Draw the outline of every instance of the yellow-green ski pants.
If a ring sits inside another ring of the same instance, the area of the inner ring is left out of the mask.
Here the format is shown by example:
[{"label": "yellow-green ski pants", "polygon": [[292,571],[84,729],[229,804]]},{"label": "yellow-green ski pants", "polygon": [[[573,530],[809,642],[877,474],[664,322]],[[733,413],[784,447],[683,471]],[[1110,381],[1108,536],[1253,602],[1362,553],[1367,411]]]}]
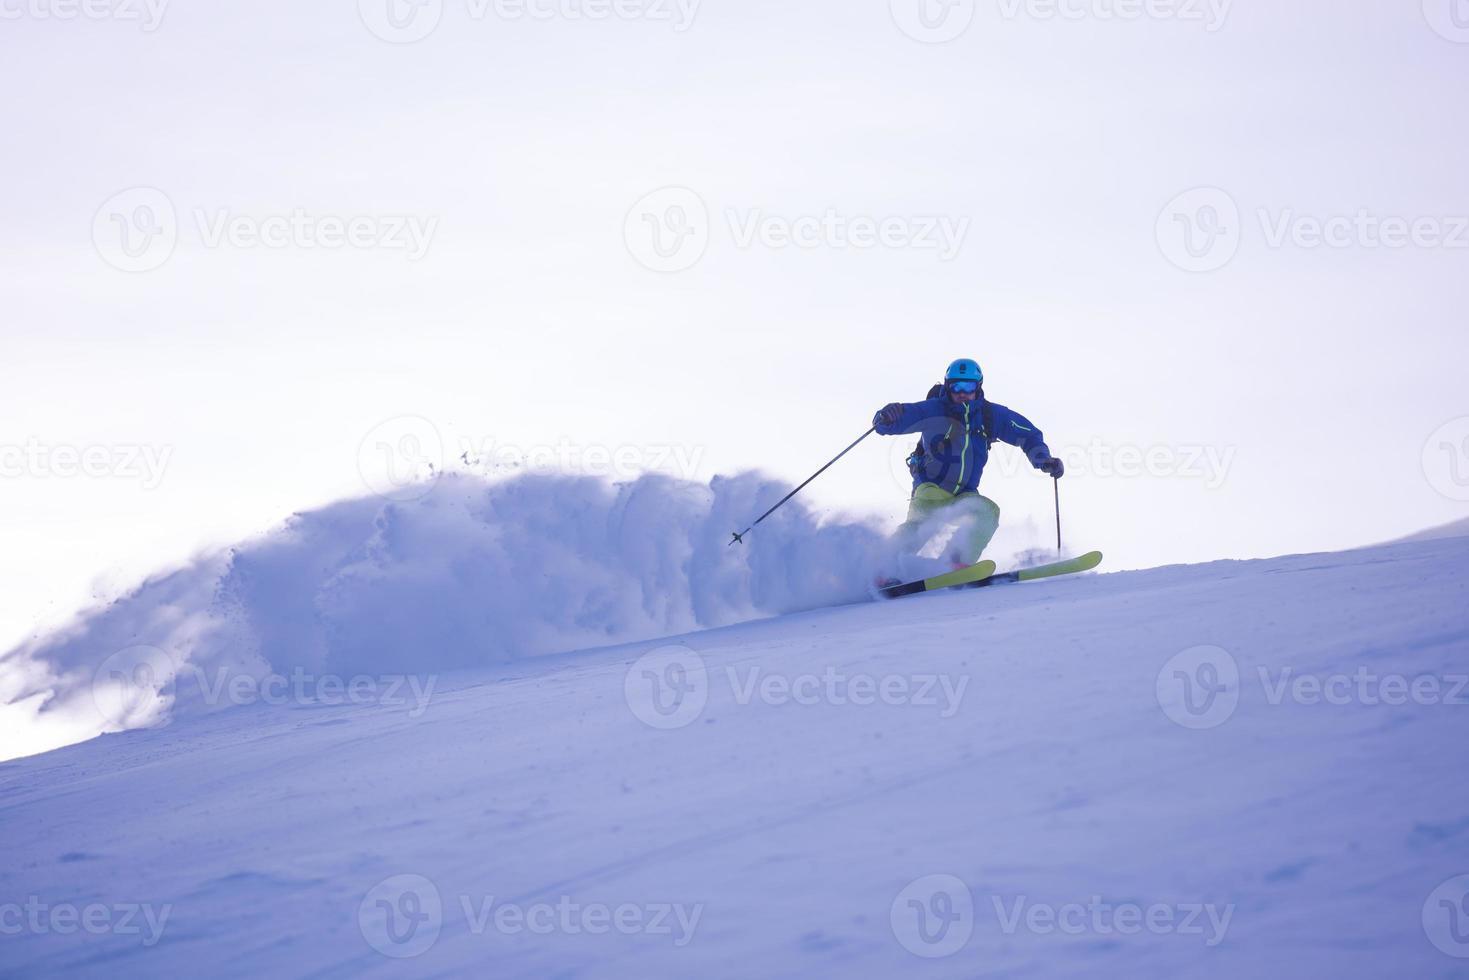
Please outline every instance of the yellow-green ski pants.
[{"label": "yellow-green ski pants", "polygon": [[948,516],[961,525],[954,542],[959,560],[970,564],[978,560],[998,529],[1000,508],[994,501],[973,491],[955,495],[932,483],[923,483],[916,488],[911,499],[907,520],[898,529],[898,535],[912,539],[911,544],[918,549],[926,542],[915,539],[920,526],[940,511],[952,511]]}]

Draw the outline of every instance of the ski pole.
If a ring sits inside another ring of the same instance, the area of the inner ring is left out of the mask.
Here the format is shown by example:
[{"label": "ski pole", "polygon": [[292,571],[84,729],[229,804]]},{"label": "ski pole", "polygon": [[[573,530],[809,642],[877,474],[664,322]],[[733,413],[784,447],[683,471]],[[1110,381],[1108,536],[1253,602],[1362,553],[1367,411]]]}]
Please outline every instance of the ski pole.
[{"label": "ski pole", "polygon": [[1059,506],[1059,478],[1053,478],[1053,485],[1055,502],[1057,541],[1058,556],[1062,551],[1061,520]]},{"label": "ski pole", "polygon": [[743,537],[751,531],[756,526],[787,502],[830,467],[853,449],[875,431],[875,425],[864,432],[861,436],[804,482],[758,518],[743,532],[733,533],[729,547],[736,543],[743,543]]}]

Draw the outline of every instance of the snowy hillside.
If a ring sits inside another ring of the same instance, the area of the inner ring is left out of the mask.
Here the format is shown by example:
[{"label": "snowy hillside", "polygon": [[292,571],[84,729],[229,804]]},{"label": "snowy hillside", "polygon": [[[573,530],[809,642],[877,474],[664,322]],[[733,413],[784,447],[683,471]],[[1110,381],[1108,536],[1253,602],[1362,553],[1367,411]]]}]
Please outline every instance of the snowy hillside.
[{"label": "snowy hillside", "polygon": [[[535,561],[469,490],[432,508],[315,514],[294,532],[152,583],[136,596],[7,658],[54,697],[144,727],[0,765],[0,821],[8,851],[0,876],[0,974],[7,976],[375,976],[1417,976],[1464,976],[1469,959],[1469,793],[1462,748],[1469,743],[1469,538],[1434,540],[1350,552],[1081,577],[878,603],[859,602],[866,528],[814,526],[804,514],[771,529],[787,545],[702,565],[695,554],[763,492],[752,487],[650,509],[589,489],[576,548],[599,559],[557,566],[575,549],[559,539]],[[708,529],[668,552],[652,522]],[[95,686],[87,679],[124,643],[141,644]],[[534,538],[533,494],[526,494],[515,522]],[[437,614],[412,624],[396,616],[408,607]],[[596,647],[604,621],[622,645]],[[822,593],[854,604],[814,610]],[[568,634],[589,649],[553,652]],[[713,576],[684,583],[681,568]]]},{"label": "snowy hillside", "polygon": [[1414,542],[1459,537],[1469,537],[1469,518],[1424,530],[1400,539],[1403,542]]}]

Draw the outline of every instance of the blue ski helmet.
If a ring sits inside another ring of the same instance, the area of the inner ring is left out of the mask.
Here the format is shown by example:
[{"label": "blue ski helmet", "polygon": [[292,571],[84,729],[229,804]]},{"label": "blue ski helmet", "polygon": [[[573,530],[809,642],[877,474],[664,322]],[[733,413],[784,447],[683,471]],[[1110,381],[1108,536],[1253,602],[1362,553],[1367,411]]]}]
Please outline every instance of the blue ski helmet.
[{"label": "blue ski helmet", "polygon": [[982,370],[977,362],[971,359],[959,359],[950,364],[945,375],[945,382],[960,381],[972,381],[982,384],[984,379]]}]

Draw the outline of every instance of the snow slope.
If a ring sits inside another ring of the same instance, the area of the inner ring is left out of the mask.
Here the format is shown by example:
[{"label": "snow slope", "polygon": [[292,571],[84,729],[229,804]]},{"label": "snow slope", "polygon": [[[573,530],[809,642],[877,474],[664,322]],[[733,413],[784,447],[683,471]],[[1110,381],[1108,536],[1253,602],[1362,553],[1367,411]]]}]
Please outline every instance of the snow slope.
[{"label": "snow slope", "polygon": [[1456,537],[1462,537],[1469,536],[1469,517],[1460,520],[1414,533],[1398,540],[1405,542],[1414,542]]},{"label": "snow slope", "polygon": [[1084,577],[797,613],[685,635],[419,676],[399,691],[308,688],[284,696],[242,695],[228,710],[180,711],[154,726],[0,765],[0,827],[8,850],[0,877],[0,976],[170,976],[1134,976],[1455,977],[1469,969],[1469,793],[1463,751],[1468,741],[1469,539],[1455,538],[1328,554]]}]

